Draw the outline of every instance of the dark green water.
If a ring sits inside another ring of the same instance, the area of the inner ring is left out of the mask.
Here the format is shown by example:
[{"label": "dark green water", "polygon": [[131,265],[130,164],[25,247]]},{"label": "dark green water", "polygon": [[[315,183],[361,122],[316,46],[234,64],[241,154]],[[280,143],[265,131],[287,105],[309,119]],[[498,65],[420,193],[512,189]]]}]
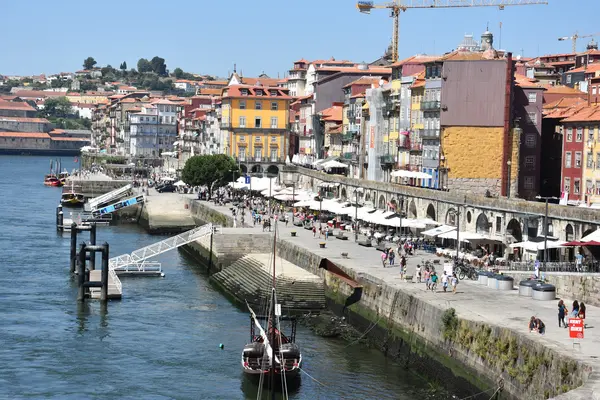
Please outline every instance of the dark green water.
[{"label": "dark green water", "polygon": [[[249,338],[249,317],[214,289],[192,259],[178,250],[159,256],[166,278],[123,278],[124,299],[108,303],[108,311],[103,313],[98,302],[92,301],[79,309],[76,300],[76,289],[69,276],[68,266],[69,240],[54,230],[55,209],[60,197],[60,189],[46,187],[41,183],[49,165],[49,157],[0,156],[0,210],[0,399],[256,399],[256,388],[244,381],[240,368],[240,350]],[[300,388],[289,397],[295,399],[386,399],[416,400],[425,399],[429,384],[422,378],[387,359],[378,351],[365,349],[358,345],[348,347],[345,342],[317,337],[305,328],[299,326],[298,341],[303,350],[305,370],[325,385],[320,385],[304,375]],[[111,257],[129,252],[162,239],[148,235],[135,226],[122,225],[98,228],[98,241],[110,243]],[[63,159],[63,164],[72,169],[72,160]]]}]

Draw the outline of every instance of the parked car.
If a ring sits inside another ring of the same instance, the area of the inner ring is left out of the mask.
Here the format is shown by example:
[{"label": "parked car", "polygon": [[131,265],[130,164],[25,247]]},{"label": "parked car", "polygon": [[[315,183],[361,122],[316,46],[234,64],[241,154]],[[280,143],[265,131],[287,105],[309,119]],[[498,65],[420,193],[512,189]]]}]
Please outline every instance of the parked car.
[{"label": "parked car", "polygon": [[174,185],[169,183],[161,186],[156,189],[159,193],[170,192],[175,192],[176,188]]}]

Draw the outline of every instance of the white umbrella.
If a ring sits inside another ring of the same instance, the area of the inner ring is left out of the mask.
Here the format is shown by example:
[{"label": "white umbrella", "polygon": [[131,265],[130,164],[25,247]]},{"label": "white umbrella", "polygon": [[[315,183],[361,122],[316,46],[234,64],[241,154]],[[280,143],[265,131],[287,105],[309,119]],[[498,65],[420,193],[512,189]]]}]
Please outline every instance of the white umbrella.
[{"label": "white umbrella", "polygon": [[176,186],[183,186],[187,185],[182,181],[180,180],[175,183],[173,184]]},{"label": "white umbrella", "polygon": [[347,165],[335,160],[331,160],[321,164],[322,167],[327,169],[332,168],[348,168],[348,165]]},{"label": "white umbrella", "polygon": [[176,179],[169,177],[162,177],[161,180],[164,181],[173,181]]}]

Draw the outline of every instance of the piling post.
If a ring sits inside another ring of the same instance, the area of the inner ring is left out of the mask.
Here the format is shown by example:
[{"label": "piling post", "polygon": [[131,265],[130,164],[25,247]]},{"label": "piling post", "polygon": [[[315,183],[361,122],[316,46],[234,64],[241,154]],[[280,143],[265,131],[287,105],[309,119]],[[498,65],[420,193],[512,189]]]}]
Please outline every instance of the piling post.
[{"label": "piling post", "polygon": [[[90,244],[92,245],[96,245],[96,223],[92,223],[91,225],[90,232]],[[90,255],[90,259],[89,268],[90,270],[94,270],[95,268],[96,252],[91,252]]]},{"label": "piling post", "polygon": [[60,229],[58,230],[63,231],[64,229],[63,222],[64,224],[64,218],[63,211],[59,211],[57,217],[57,229]]},{"label": "piling post", "polygon": [[62,211],[62,206],[63,205],[59,204],[56,209],[56,226],[57,230],[62,230],[62,225],[59,218],[59,215]]},{"label": "piling post", "polygon": [[108,286],[109,252],[109,245],[106,241],[102,247],[102,259],[101,282],[102,283],[101,290],[101,294],[100,298],[101,302],[106,302],[108,299]]},{"label": "piling post", "polygon": [[85,285],[86,255],[86,246],[85,242],[80,245],[79,251],[78,264],[78,291],[77,302],[81,302],[85,300],[85,290],[84,283]]},{"label": "piling post", "polygon": [[76,272],[77,252],[77,225],[74,221],[71,225],[71,229],[70,254],[70,273],[73,274]]}]

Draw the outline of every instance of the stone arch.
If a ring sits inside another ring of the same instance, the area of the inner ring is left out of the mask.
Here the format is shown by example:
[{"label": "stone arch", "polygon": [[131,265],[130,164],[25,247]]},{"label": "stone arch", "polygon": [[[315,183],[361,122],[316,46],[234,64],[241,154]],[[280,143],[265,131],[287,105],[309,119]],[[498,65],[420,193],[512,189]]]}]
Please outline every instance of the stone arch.
[{"label": "stone arch", "polygon": [[427,218],[429,218],[435,221],[436,219],[436,212],[435,208],[433,204],[429,204],[426,211]]},{"label": "stone arch", "polygon": [[386,200],[384,195],[380,195],[378,202],[378,207],[376,208],[382,209],[386,209]]},{"label": "stone arch", "polygon": [[247,166],[243,164],[241,166],[240,164],[240,169],[241,173],[246,174],[248,171]]},{"label": "stone arch", "polygon": [[409,204],[408,213],[409,218],[413,218],[416,219],[417,217],[417,208],[414,200],[411,200]]},{"label": "stone arch", "polygon": [[371,197],[370,193],[367,191],[365,195],[365,201],[370,201]]},{"label": "stone arch", "polygon": [[457,224],[457,222],[456,209],[452,208],[449,208],[446,214],[446,224],[452,226],[456,226]]},{"label": "stone arch", "polygon": [[263,171],[262,165],[256,164],[252,166],[251,171],[253,173],[262,173]]},{"label": "stone arch", "polygon": [[511,235],[512,236],[515,243],[520,242],[523,240],[522,233],[521,225],[520,225],[519,221],[513,218],[509,222],[506,229],[507,231],[507,235]]},{"label": "stone arch", "polygon": [[275,165],[270,165],[267,169],[267,171],[266,172],[271,175],[278,175],[279,173],[279,167]]},{"label": "stone arch", "polygon": [[480,233],[487,234],[489,233],[489,222],[487,217],[484,213],[480,213],[476,221],[476,233]]},{"label": "stone arch", "polygon": [[340,196],[342,200],[346,200],[347,199],[347,195],[346,188],[342,188],[341,190],[341,194]]},{"label": "stone arch", "polygon": [[567,224],[565,228],[565,240],[568,241],[573,241],[574,239],[574,229],[572,225],[571,224]]}]

